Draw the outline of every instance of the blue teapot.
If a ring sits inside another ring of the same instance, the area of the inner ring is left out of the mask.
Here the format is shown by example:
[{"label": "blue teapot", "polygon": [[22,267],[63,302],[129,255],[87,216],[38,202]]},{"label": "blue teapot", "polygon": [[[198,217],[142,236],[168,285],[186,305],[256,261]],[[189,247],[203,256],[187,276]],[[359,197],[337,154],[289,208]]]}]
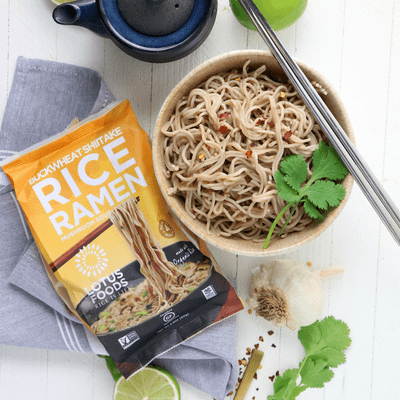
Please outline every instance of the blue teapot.
[{"label": "blue teapot", "polygon": [[122,50],[131,56],[143,61],[157,63],[174,61],[184,57],[192,52],[200,46],[208,36],[215,22],[218,0],[79,0],[69,3],[64,3],[56,7],[53,12],[53,19],[60,25],[78,25],[89,29],[101,36],[109,38]]}]

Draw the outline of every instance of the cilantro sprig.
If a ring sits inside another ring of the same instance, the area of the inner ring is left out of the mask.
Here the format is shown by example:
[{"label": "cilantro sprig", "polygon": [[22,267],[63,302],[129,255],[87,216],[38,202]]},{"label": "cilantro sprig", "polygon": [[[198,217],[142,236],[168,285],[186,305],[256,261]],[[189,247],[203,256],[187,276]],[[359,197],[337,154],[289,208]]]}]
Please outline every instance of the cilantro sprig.
[{"label": "cilantro sprig", "polygon": [[309,180],[306,182],[308,174],[307,163],[301,155],[291,155],[284,158],[280,165],[280,169],[276,171],[274,175],[275,183],[278,194],[287,204],[275,219],[269,231],[263,249],[267,248],[272,235],[277,224],[287,211],[292,207],[290,214],[277,236],[281,235],[291,218],[300,202],[304,204],[304,211],[312,218],[320,222],[325,218],[324,212],[330,208],[337,207],[345,196],[345,188],[339,183],[335,181],[341,181],[349,172],[334,148],[321,141],[318,147],[314,152],[312,158],[313,172]]},{"label": "cilantro sprig", "polygon": [[[342,321],[330,316],[321,321],[317,321],[311,325],[301,328],[298,333],[298,337],[305,349],[306,355],[300,363],[299,368],[286,370],[282,375],[277,375],[274,384],[274,394],[268,396],[268,400],[294,400],[297,396],[308,388],[321,388],[334,377],[334,372],[329,368],[334,368],[346,361],[344,350],[347,349],[351,342],[349,335],[350,331],[347,325]],[[299,384],[296,383],[300,375],[301,380]]]}]

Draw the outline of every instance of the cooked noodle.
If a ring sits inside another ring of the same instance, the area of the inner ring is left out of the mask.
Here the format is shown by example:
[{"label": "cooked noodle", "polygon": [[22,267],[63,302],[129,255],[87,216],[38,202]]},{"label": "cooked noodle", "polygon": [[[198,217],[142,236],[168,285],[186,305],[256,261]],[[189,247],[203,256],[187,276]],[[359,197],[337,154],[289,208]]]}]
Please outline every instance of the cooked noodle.
[{"label": "cooked noodle", "polygon": [[[273,177],[283,157],[292,154],[302,154],[309,167],[313,153],[324,136],[319,126],[292,85],[275,82],[263,73],[267,67],[263,66],[252,72],[248,70],[248,60],[241,71],[232,71],[213,76],[182,98],[170,119],[161,129],[165,136],[164,143],[165,177],[172,182],[168,194],[184,197],[186,213],[206,223],[207,232],[226,237],[234,236],[263,243],[274,219],[285,206],[283,201],[277,194]],[[284,231],[283,237],[290,232],[303,230],[312,221],[304,212],[303,207],[298,207]],[[275,228],[274,237],[279,232],[289,215],[288,211]],[[323,91],[317,84],[317,90]]]},{"label": "cooked noodle", "polygon": [[112,302],[104,311],[99,314],[100,319],[93,324],[92,328],[96,334],[108,333],[124,329],[146,320],[179,302],[203,282],[209,275],[211,268],[209,262],[201,262],[197,263],[189,262],[182,267],[176,266],[167,260],[164,252],[152,234],[149,225],[137,204],[138,198],[130,198],[114,209],[110,215],[110,219],[118,231],[122,235],[139,262],[141,272],[146,279],[137,286],[130,288],[117,299]]}]

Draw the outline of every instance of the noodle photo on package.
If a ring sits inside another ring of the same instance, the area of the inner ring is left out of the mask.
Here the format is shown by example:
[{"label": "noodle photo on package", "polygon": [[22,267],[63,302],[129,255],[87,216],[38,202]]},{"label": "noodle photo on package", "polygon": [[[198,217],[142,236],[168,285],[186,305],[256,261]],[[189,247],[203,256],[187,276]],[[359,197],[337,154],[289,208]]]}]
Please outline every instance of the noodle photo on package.
[{"label": "noodle photo on package", "polygon": [[154,237],[148,224],[138,204],[139,198],[132,197],[113,209],[110,215],[110,220],[124,239],[140,264],[140,270],[146,279],[135,287],[131,287],[110,304],[106,309],[99,314],[99,319],[91,327],[97,335],[119,331],[145,321],[154,316],[166,310],[184,298],[203,282],[210,275],[211,265],[207,262],[186,262],[183,267],[175,266],[172,262],[168,261],[164,252]]},{"label": "noodle photo on package", "polygon": [[[278,197],[273,176],[285,155],[302,154],[310,169],[312,155],[321,140],[325,140],[323,132],[292,85],[275,81],[265,74],[266,67],[262,66],[255,70],[249,70],[249,60],[240,71],[236,70],[212,76],[179,101],[169,121],[160,130],[164,136],[164,174],[171,184],[168,194],[183,197],[187,214],[206,224],[206,232],[225,237],[235,237],[258,242],[264,242],[272,223],[285,205],[283,200]],[[290,232],[302,230],[313,221],[304,212],[303,207],[298,207],[281,237],[285,237]],[[286,219],[282,218],[275,229],[273,238],[277,235]],[[313,83],[317,90],[324,93],[320,85]]]}]

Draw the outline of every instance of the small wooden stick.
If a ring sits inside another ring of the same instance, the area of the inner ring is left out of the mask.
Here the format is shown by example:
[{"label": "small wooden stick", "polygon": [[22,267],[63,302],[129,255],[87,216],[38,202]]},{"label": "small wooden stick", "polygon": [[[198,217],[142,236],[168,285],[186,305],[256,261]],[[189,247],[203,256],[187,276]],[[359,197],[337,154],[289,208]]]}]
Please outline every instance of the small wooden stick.
[{"label": "small wooden stick", "polygon": [[235,395],[234,400],[243,400],[251,383],[264,355],[264,352],[257,349],[252,349],[252,353],[245,371],[242,379]]}]

